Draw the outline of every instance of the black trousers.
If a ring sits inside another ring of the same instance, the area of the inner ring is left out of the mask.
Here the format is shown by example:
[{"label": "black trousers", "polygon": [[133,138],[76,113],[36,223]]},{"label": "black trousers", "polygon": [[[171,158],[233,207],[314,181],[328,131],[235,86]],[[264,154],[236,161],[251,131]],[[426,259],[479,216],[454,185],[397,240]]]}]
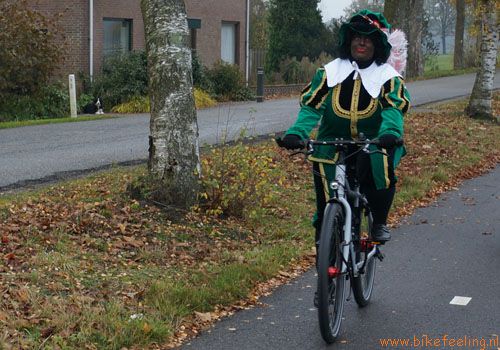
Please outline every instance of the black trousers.
[{"label": "black trousers", "polygon": [[[371,164],[369,155],[363,152],[359,152],[356,156],[348,159],[346,169],[354,168],[353,174],[348,172],[348,177],[356,177],[360,185],[361,192],[365,194],[369,202],[375,224],[386,224],[390,208],[394,199],[396,178],[394,172],[393,165],[393,159],[394,151],[388,150],[388,175],[390,182],[388,188],[377,190],[373,178]],[[316,201],[317,211],[315,219],[313,223],[316,229],[316,240],[318,242],[324,210],[331,194],[328,184],[335,179],[335,165],[315,162],[313,162],[313,170],[314,182],[316,193]]]}]

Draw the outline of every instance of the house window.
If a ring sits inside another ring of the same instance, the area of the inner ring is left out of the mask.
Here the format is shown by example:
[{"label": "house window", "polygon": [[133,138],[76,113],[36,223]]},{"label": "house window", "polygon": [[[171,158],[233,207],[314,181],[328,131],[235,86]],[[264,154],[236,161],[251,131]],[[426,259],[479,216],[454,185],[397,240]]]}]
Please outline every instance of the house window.
[{"label": "house window", "polygon": [[104,55],[106,56],[115,53],[122,53],[126,52],[131,51],[132,47],[132,20],[124,19],[108,19],[104,18]]},{"label": "house window", "polygon": [[197,45],[197,30],[201,28],[201,20],[199,19],[192,19],[188,18],[188,24],[190,36],[190,46],[193,51],[196,51]]},{"label": "house window", "polygon": [[226,22],[222,22],[221,33],[221,60],[227,63],[232,64],[237,64],[237,40],[236,42],[237,34],[237,24],[233,23]]}]

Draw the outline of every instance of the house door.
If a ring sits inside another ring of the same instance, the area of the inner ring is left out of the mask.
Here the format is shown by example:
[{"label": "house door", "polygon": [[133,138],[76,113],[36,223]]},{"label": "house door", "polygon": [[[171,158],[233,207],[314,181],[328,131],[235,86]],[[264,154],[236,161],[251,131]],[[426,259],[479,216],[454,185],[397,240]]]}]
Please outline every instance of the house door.
[{"label": "house door", "polygon": [[232,23],[227,23],[223,22],[221,29],[221,60],[227,63],[232,64],[236,64],[236,24]]}]

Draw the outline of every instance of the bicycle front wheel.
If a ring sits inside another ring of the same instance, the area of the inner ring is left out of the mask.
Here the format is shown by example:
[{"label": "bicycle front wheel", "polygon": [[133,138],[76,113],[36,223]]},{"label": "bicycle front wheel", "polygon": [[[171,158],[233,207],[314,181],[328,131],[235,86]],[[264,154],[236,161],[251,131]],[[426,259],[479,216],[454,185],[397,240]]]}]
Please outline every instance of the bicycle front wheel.
[{"label": "bicycle front wheel", "polygon": [[342,274],[342,251],[341,247],[344,218],[341,206],[336,203],[327,205],[323,219],[318,256],[318,310],[319,324],[322,337],[328,343],[333,343],[338,336],[341,324],[345,298],[346,274]]},{"label": "bicycle front wheel", "polygon": [[364,271],[352,279],[352,286],[354,297],[359,307],[364,307],[369,303],[373,290],[376,265],[376,258],[374,255],[365,262],[367,254],[374,248],[369,239],[369,234],[372,228],[373,219],[370,211],[365,208],[365,212],[361,214],[361,220],[360,229],[356,236],[359,237],[359,241],[355,246],[355,263],[357,264],[364,265]]}]

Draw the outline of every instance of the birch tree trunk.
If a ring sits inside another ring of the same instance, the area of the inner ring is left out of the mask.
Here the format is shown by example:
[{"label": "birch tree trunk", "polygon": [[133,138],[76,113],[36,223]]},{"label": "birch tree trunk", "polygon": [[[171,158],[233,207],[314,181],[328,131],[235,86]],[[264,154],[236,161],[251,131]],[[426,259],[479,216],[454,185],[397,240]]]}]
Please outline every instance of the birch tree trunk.
[{"label": "birch tree trunk", "polygon": [[457,16],[455,26],[455,34],[454,57],[454,69],[456,70],[464,68],[464,43],[465,21],[465,0],[456,0],[456,12]]},{"label": "birch tree trunk", "polygon": [[148,166],[154,192],[153,197],[165,204],[186,209],[196,202],[200,169],[197,118],[193,94],[192,79],[191,51],[188,45],[188,26],[184,0],[140,0],[145,29],[151,107],[149,160]]},{"label": "birch tree trunk", "polygon": [[422,45],[423,35],[424,0],[407,0],[403,1],[397,0],[386,0],[384,6],[384,15],[392,26],[396,29],[400,29],[404,31],[408,40],[408,55],[406,76],[411,78],[423,75],[424,69],[424,58]]},{"label": "birch tree trunk", "polygon": [[492,10],[496,8],[495,0],[482,0],[481,4],[482,8],[481,18],[482,24],[481,55],[481,64],[476,77],[469,103],[465,111],[471,117],[481,119],[494,119],[492,108],[492,94],[496,69],[496,63],[498,36],[498,28],[496,11]]}]

